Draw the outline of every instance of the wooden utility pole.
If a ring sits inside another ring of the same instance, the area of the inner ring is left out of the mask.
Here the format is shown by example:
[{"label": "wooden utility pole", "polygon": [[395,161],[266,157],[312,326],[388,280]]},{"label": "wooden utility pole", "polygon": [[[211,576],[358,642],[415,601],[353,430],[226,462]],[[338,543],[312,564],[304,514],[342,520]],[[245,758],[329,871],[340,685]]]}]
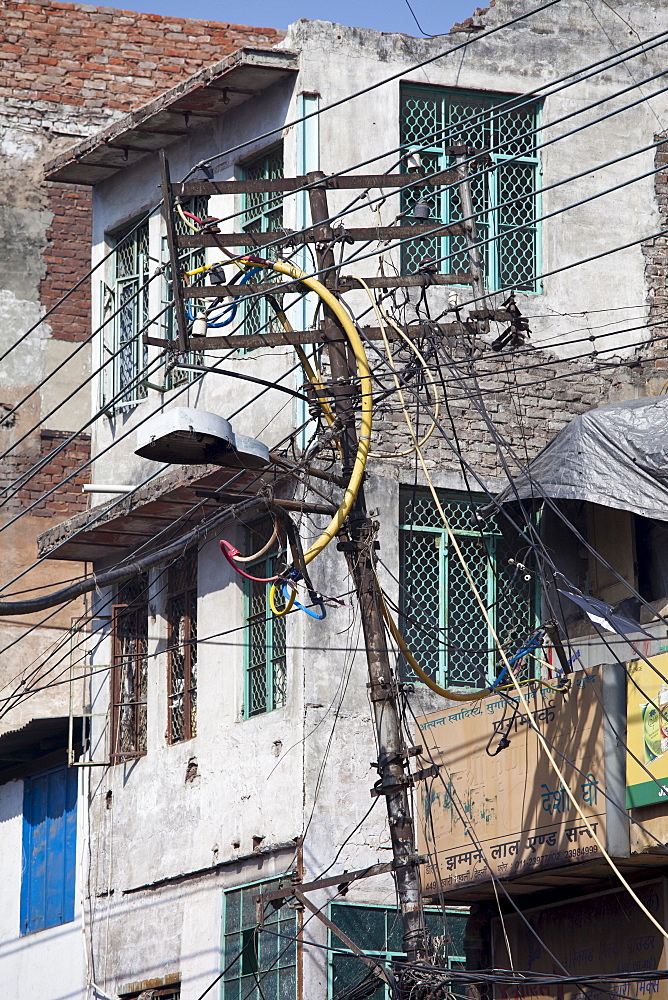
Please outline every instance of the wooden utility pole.
[{"label": "wooden utility pole", "polygon": [[[408,750],[402,738],[397,701],[401,690],[391,667],[374,564],[374,526],[368,514],[362,486],[348,519],[347,539],[337,545],[345,553],[359,603],[367,657],[370,696],[373,708],[379,750],[377,766],[380,779],[375,788],[386,800],[397,888],[403,923],[403,941],[409,962],[427,959],[427,943],[413,824],[407,790],[411,780],[408,769]],[[356,371],[334,316],[325,309],[325,337],[329,326],[334,335],[328,349],[334,406],[343,428],[341,435],[343,474],[346,479],[352,470],[357,444],[355,421]],[[324,182],[309,190],[312,224],[323,223],[329,216],[324,174],[311,172],[308,183]],[[331,247],[318,254],[318,265],[323,283],[335,275],[334,255]]]}]

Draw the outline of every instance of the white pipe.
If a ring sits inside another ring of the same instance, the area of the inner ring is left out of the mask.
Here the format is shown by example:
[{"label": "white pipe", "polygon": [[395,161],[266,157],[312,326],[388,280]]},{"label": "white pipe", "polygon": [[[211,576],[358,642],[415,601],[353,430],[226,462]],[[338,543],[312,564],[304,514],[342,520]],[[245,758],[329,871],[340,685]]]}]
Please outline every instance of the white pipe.
[{"label": "white pipe", "polygon": [[109,485],[83,484],[82,488],[82,492],[87,493],[123,494],[131,491],[135,488],[133,486],[119,485]]}]

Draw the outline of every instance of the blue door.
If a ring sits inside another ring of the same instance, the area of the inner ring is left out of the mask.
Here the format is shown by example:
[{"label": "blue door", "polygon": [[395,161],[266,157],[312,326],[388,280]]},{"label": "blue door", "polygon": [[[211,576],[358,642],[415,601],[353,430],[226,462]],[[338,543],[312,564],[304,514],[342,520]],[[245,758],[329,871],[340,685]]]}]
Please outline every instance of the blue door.
[{"label": "blue door", "polygon": [[76,815],[78,774],[76,769],[63,767],[24,779],[23,836],[21,901],[21,935],[65,923],[74,919],[76,864]]}]

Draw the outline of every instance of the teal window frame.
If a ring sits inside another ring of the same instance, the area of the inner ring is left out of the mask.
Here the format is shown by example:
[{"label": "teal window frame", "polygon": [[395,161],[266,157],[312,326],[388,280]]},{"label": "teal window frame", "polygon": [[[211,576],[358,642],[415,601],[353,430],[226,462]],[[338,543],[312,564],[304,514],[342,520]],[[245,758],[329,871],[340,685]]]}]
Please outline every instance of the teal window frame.
[{"label": "teal window frame", "polygon": [[[358,903],[330,902],[329,907],[329,918],[354,941],[368,957],[375,958],[387,965],[395,961],[405,961],[407,956],[402,947],[402,936],[403,932],[401,915],[397,908]],[[451,968],[465,967],[465,958],[463,948],[464,927],[469,911],[450,907],[444,909],[425,906],[425,920],[428,932],[433,935],[443,934],[444,912],[450,940],[444,941],[445,953],[440,956],[444,967]],[[345,947],[337,936],[330,929],[329,934],[328,973],[328,996],[331,1000],[347,986],[362,979],[368,972],[367,966],[352,952]],[[381,947],[365,948],[364,944],[369,941],[370,919],[372,913],[376,918],[378,929],[383,923],[382,940],[375,943]],[[372,995],[373,1000],[390,1000],[389,988],[384,984],[379,984],[378,990]],[[345,968],[344,962],[355,975],[350,977],[351,982],[341,983],[339,970]],[[457,953],[451,953],[455,943],[461,946]],[[356,927],[354,916],[364,917]],[[452,929],[456,929],[456,934],[452,934],[448,919],[452,919]]]},{"label": "teal window frame", "polygon": [[[491,632],[485,621],[429,491],[405,486],[400,492],[400,624],[408,645],[421,667],[442,687],[478,687],[493,682],[501,668]],[[481,592],[500,640],[507,652],[521,644],[536,628],[539,614],[538,591],[534,576],[526,582],[508,562],[509,558],[520,558],[526,549],[526,542],[518,535],[515,539],[502,529],[497,515],[491,515],[482,526],[475,515],[488,502],[482,497],[470,497],[452,491],[438,490],[439,499],[478,588]]]},{"label": "teal window frame", "polygon": [[[283,225],[283,194],[261,193],[251,193],[242,195],[242,232],[270,233],[278,231]],[[263,151],[260,155],[245,163],[241,169],[241,177],[245,180],[258,180],[283,178],[284,174],[284,153],[283,144],[281,143]],[[250,334],[275,332],[280,328],[266,299],[262,297],[244,303],[243,311],[244,325],[244,333]],[[279,257],[279,248],[269,248],[262,251],[262,255],[271,259]],[[248,282],[270,280],[271,275],[265,272],[258,275]],[[277,296],[280,302],[283,296]]]},{"label": "teal window frame", "polygon": [[[298,936],[297,910],[285,905],[275,910],[271,905],[265,906],[263,931],[258,933],[256,907],[252,897],[262,890],[278,886],[279,878],[254,881],[225,891],[223,897],[222,940],[222,969],[226,968],[243,948],[243,955],[222,979],[220,1000],[297,1000],[297,966],[298,956],[296,939],[291,942],[285,939]],[[239,896],[239,906],[233,906],[234,896]],[[260,979],[261,991],[257,987],[256,976]],[[277,959],[276,969],[270,968]],[[268,977],[274,977],[273,984]]]},{"label": "teal window frame", "polygon": [[101,329],[100,340],[101,349],[100,404],[110,413],[135,406],[147,397],[147,386],[136,380],[148,362],[148,348],[143,342],[143,330],[149,319],[149,291],[148,286],[150,266],[149,239],[149,225],[146,219],[128,239],[123,238],[138,224],[134,222],[110,235],[107,240],[116,248],[109,260],[109,283],[101,282]]},{"label": "teal window frame", "polygon": [[[540,212],[541,160],[536,146],[541,120],[540,101],[526,103],[518,98],[518,106],[495,110],[511,101],[513,95],[401,84],[400,127],[402,149],[420,154],[423,170],[447,170],[454,162],[446,148],[457,143],[472,146],[491,161],[492,167],[476,174],[475,166],[471,167],[471,186],[479,240],[486,241],[480,250],[484,265],[486,285],[489,291],[512,290],[534,293],[541,292],[541,241]],[[468,271],[468,259],[464,249],[464,237],[446,235],[404,244],[402,251],[402,271],[413,272],[421,259],[437,259],[440,272],[462,273]],[[433,219],[446,223],[462,218],[457,188],[442,189],[413,189],[402,197],[402,210],[410,215],[415,202],[423,196],[431,207]],[[422,106],[425,121],[409,120],[409,101],[413,115]],[[466,110],[474,120],[472,127],[466,128]],[[523,195],[529,196],[504,207],[504,203]],[[525,262],[528,248],[532,260]]]},{"label": "teal window frame", "polygon": [[[179,252],[179,258],[183,271],[193,270],[206,264],[206,248],[201,247]],[[162,283],[161,309],[170,303],[170,282],[171,269],[169,265],[169,256],[166,234],[161,237],[161,258],[165,267],[165,273]],[[177,367],[171,369],[166,378],[166,388],[170,389],[189,383],[198,377],[198,373]],[[196,196],[181,202],[182,208],[201,218],[208,216],[208,196]],[[161,316],[161,335],[163,339],[177,340],[175,309],[171,308]],[[178,355],[176,360],[186,364],[202,365],[204,361],[204,351],[192,351],[184,355]],[[174,218],[174,227],[177,235],[191,235],[193,231],[189,228],[177,212]],[[187,304],[196,312],[198,300],[186,299]],[[197,277],[189,283],[202,283],[202,277]]]},{"label": "teal window frame", "polygon": [[[274,616],[269,605],[269,585],[244,579],[245,620],[244,715],[246,719],[266,713],[285,706],[287,698],[287,671],[286,618]],[[267,554],[246,568],[250,575],[265,579],[275,575],[279,567],[284,565],[284,551],[275,551]],[[258,530],[248,531],[248,547],[257,546]],[[283,599],[277,594],[277,604]]]}]

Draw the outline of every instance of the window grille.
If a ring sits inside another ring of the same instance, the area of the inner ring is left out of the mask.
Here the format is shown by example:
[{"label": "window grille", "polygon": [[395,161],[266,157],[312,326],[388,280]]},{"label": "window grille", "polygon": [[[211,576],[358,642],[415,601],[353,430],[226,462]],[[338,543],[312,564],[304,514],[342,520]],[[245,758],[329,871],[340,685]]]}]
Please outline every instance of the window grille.
[{"label": "window grille", "polygon": [[112,693],[111,716],[111,760],[115,763],[145,755],[147,747],[147,690],[148,668],[148,576],[141,575],[119,588],[118,603],[112,609],[112,660],[111,681]]},{"label": "window grille", "polygon": [[149,318],[149,228],[146,221],[132,235],[124,238],[135,226],[115,235],[116,249],[109,261],[110,271],[110,284],[103,284],[101,293],[102,325],[101,337],[102,353],[101,362],[104,366],[101,377],[101,405],[110,412],[136,405],[147,393],[147,388],[142,383],[142,373],[148,361],[147,347],[143,342],[143,334]]},{"label": "window grille", "polygon": [[[187,272],[206,265],[206,248],[193,248],[179,251],[179,255],[182,271]],[[162,237],[162,260],[165,265],[165,275],[162,285],[162,308],[171,301],[171,269],[168,263],[169,257],[166,237]],[[208,196],[197,196],[182,202],[182,208],[200,218],[206,218],[208,214]],[[174,367],[168,374],[166,387],[170,389],[186,383],[197,377],[198,373]],[[172,307],[161,318],[162,338],[170,340],[177,340],[177,329],[175,312]],[[184,355],[178,355],[177,360],[189,364],[203,365],[203,351],[194,351]],[[177,235],[192,235],[193,231],[188,227],[179,214],[175,212],[174,225]],[[184,284],[198,284],[207,281],[203,275],[184,279]],[[196,313],[198,300],[186,299],[186,307]]]},{"label": "window grille", "polygon": [[[509,96],[411,86],[401,86],[401,141],[404,149],[420,153],[422,169],[429,172],[448,169],[455,161],[445,152],[449,145],[464,144],[487,155],[487,171],[471,166],[471,190],[479,241],[490,240],[480,250],[484,265],[486,285],[489,290],[510,289],[538,292],[539,252],[537,209],[540,164],[536,143],[539,108],[537,102],[498,110],[500,104],[508,104]],[[469,271],[464,236],[429,237],[405,244],[402,250],[402,270],[415,273],[424,259],[438,260],[440,271],[457,273]],[[443,191],[426,188],[414,188],[404,194],[401,210],[410,212],[418,198],[425,198],[431,209],[432,218],[445,223],[458,221],[463,216],[456,186]]]},{"label": "window grille", "polygon": [[285,905],[276,911],[271,905],[265,906],[263,932],[257,930],[257,912],[253,897],[262,891],[276,886],[278,879],[249,885],[225,892],[223,924],[223,969],[239,957],[223,977],[223,1000],[296,1000],[297,984],[296,968],[297,958],[296,944],[293,939],[297,933],[297,918],[295,910]]},{"label": "window grille", "polygon": [[20,910],[20,931],[22,935],[69,922],[74,919],[76,860],[76,817],[78,772],[74,769],[62,767],[24,779],[22,864]]},{"label": "window grille", "polygon": [[[269,605],[269,585],[245,580],[246,626],[245,717],[255,716],[285,705],[286,701],[286,631],[285,618],[273,615]],[[252,564],[248,572],[254,576],[266,579],[276,574],[278,568],[284,566],[284,552],[276,550]],[[273,530],[272,522],[263,522],[248,531],[248,545],[259,549],[269,538]],[[276,606],[281,607],[282,597],[277,594]]]},{"label": "window grille", "polygon": [[[266,193],[247,193],[243,199],[243,231],[249,233],[269,233],[279,231],[283,224],[283,194]],[[284,177],[283,152],[282,146],[278,146],[246,164],[243,170],[244,180],[272,180]],[[280,328],[269,305],[263,297],[249,300],[244,306],[244,333],[249,334],[274,332]],[[279,249],[270,247],[262,251],[262,255],[272,259],[279,257]],[[265,272],[250,279],[249,283],[271,280],[271,275]],[[277,296],[278,301],[282,301],[282,296]],[[277,282],[281,278],[276,276]]]},{"label": "window grille", "polygon": [[180,984],[170,984],[169,986],[155,987],[151,987],[137,991],[127,992],[123,992],[119,994],[119,1000],[180,1000],[181,994]]},{"label": "window grille", "polygon": [[[451,544],[430,493],[420,490],[404,489],[400,498],[400,605],[402,630],[408,646],[425,672],[442,686],[483,686],[493,680],[500,668],[492,637],[460,562]],[[526,545],[519,536],[502,532],[499,520],[493,516],[480,525],[474,515],[485,502],[442,492],[439,499],[477,587],[483,598],[501,643],[510,651],[530,635],[536,626],[537,595],[534,579],[526,581],[514,571],[507,559],[520,558]]]},{"label": "window grille", "polygon": [[[344,932],[369,956],[388,964],[394,961],[407,961],[402,939],[403,931],[401,916],[397,909],[379,906],[332,903],[330,907],[330,919]],[[438,946],[437,965],[448,968],[464,968],[465,960],[463,944],[467,910],[449,908],[445,909],[425,908],[425,921],[428,932]],[[368,974],[368,968],[358,957],[344,947],[338,937],[330,931],[329,980],[329,1000],[346,994]],[[379,982],[378,988],[372,995],[375,1000],[390,1000],[386,985]]]},{"label": "window grille", "polygon": [[168,618],[168,739],[171,744],[191,739],[197,735],[197,553],[195,549],[169,568]]}]

